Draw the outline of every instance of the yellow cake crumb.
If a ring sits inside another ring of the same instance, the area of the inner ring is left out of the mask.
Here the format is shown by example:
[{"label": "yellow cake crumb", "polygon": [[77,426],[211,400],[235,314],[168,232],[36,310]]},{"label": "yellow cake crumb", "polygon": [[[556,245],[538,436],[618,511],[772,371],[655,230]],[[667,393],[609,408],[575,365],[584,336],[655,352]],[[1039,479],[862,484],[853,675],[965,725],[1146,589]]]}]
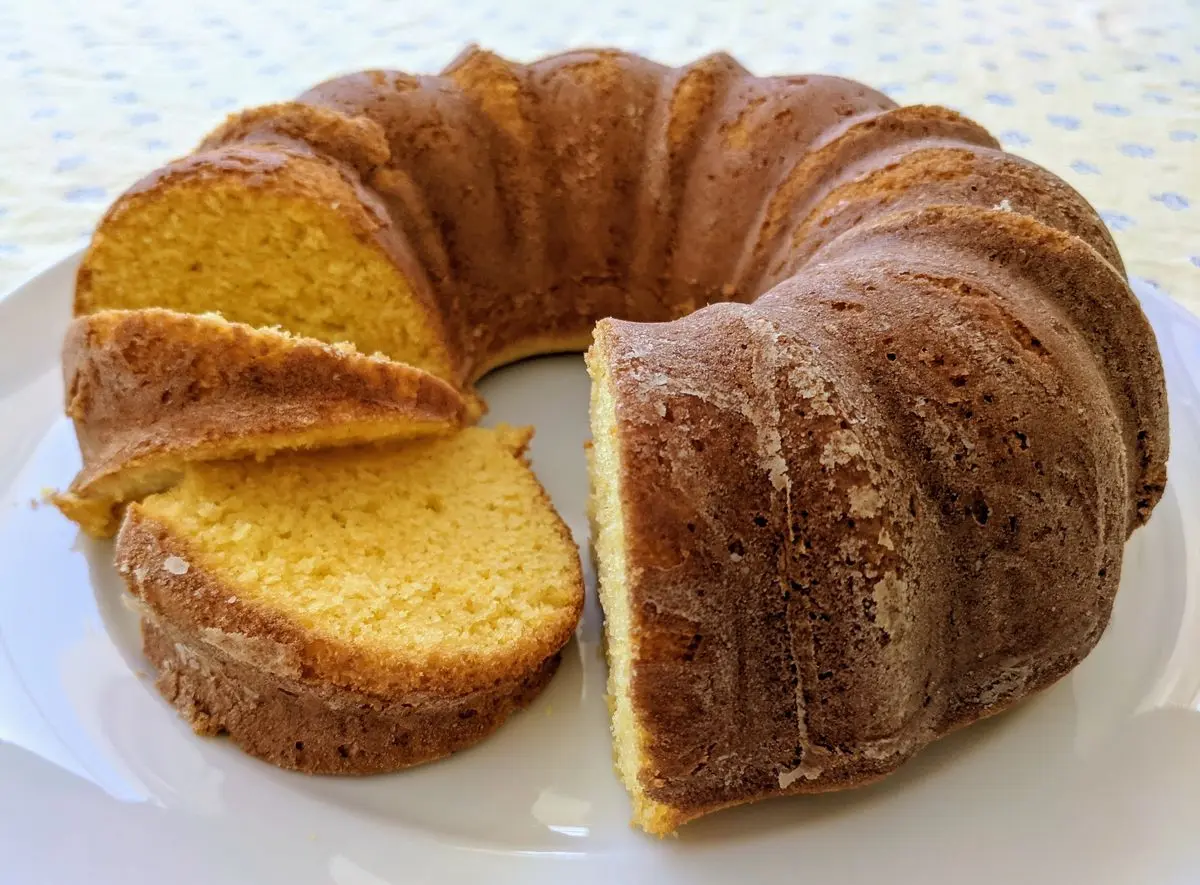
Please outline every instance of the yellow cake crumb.
[{"label": "yellow cake crumb", "polygon": [[104,309],[161,307],[192,314],[218,314],[230,321],[278,329],[330,343],[351,342],[363,354],[381,353],[449,379],[454,375],[443,344],[434,332],[428,309],[419,304],[405,275],[345,218],[314,197],[313,188],[346,188],[346,184],[319,166],[292,157],[288,168],[277,173],[275,187],[246,187],[241,178],[206,180],[198,187],[186,174],[144,193],[130,195],[111,213],[87,254],[76,307],[82,314]]},{"label": "yellow cake crumb", "polygon": [[[178,487],[137,504],[141,512],[187,539],[194,565],[219,578],[240,601],[285,613],[291,621],[318,634],[418,661],[430,655],[500,655],[519,644],[531,625],[573,628],[581,601],[578,553],[534,476],[518,456],[528,440],[528,430],[471,428],[446,439],[414,442],[392,449],[346,449],[282,455],[261,463],[250,460],[189,465]],[[165,565],[178,573],[180,562]]]}]

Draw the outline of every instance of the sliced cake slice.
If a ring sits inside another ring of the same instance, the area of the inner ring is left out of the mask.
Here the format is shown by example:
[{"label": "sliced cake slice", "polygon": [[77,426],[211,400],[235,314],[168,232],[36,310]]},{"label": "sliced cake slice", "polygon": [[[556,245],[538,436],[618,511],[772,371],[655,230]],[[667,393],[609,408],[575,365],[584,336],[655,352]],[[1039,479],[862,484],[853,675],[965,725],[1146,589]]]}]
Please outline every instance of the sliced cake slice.
[{"label": "sliced cake slice", "polygon": [[142,613],[145,653],[158,672],[158,689],[201,734],[226,734],[247,752],[280,766],[315,773],[380,773],[435,759],[478,742],[533,698],[549,680],[581,614],[584,594],[578,549],[522,455],[532,430],[469,428],[450,437],[415,441],[399,446],[284,453],[269,460],[189,464],[179,485],[130,506],[118,536],[115,561]]},{"label": "sliced cake slice", "polygon": [[462,425],[469,408],[453,386],[419,369],[378,356],[366,356],[349,345],[331,345],[277,331],[228,322],[214,314],[192,315],[157,309],[103,311],[75,319],[64,344],[63,364],[67,413],[74,421],[84,465],[67,492],[54,500],[62,511],[95,538],[114,535],[125,503],[170,486],[186,462],[243,457],[262,458],[284,449],[310,449],[449,433]]}]

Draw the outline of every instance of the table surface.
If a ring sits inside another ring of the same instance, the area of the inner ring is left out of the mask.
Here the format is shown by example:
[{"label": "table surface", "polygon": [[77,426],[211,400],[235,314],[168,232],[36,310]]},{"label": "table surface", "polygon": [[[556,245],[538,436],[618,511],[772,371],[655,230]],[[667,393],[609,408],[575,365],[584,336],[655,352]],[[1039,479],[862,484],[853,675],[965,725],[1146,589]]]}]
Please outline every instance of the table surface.
[{"label": "table surface", "polygon": [[1095,205],[1114,234],[1130,271],[1200,313],[1200,0],[826,0],[600,3],[595,0],[481,0],[384,2],[377,0],[0,0],[0,104],[7,125],[0,127],[0,293],[83,243],[106,206],[143,173],[188,150],[230,110],[288,98],[328,76],[369,66],[435,72],[470,41],[522,60],[576,45],[615,45],[677,64],[718,49],[729,50],[756,73],[832,72],[872,83],[902,103],[938,103],[958,109],[986,125],[1011,150],[1054,170]]}]

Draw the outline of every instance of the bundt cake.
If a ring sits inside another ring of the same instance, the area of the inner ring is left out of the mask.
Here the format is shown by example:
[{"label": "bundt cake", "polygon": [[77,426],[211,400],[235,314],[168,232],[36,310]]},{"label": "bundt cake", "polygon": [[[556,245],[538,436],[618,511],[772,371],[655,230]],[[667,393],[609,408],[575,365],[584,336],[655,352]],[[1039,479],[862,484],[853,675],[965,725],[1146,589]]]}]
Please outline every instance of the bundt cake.
[{"label": "bundt cake", "polygon": [[1126,536],[1149,516],[1165,484],[1167,416],[1159,354],[1109,234],[1086,201],[1047,171],[1003,152],[985,129],[946,108],[901,106],[862,84],[824,76],[756,77],[722,54],[674,70],[620,51],[577,51],[522,65],[470,48],[437,77],[374,70],[333,79],[289,102],[234,115],[194,152],[135,185],[105,216],[78,274],[76,311],[162,306],[185,312],[218,310],[231,319],[357,345],[421,367],[465,390],[492,367],[532,354],[585,348],[601,319],[592,353],[594,540],[606,617],[617,764],[643,828],[661,834],[707,811],[772,795],[850,787],[884,775],[936,736],[1001,709],[1068,672],[1091,648],[1107,622]]},{"label": "bundt cake", "polygon": [[365,773],[391,770],[441,757],[477,742],[535,697],[552,675],[581,613],[584,592],[578,550],[521,455],[532,431],[502,427],[494,431],[472,427],[450,437],[415,441],[395,448],[279,454],[270,460],[188,464],[178,486],[131,505],[117,539],[117,563],[142,614],[145,652],[158,671],[157,686],[200,734],[226,733],[247,752],[287,768],[317,773]]},{"label": "bundt cake", "polygon": [[114,535],[125,503],[165,488],[179,478],[184,462],[250,456],[260,459],[278,450],[319,448],[447,433],[463,424],[466,407],[460,394],[444,381],[412,367],[383,358],[364,356],[348,344],[329,345],[274,329],[256,329],[211,315],[190,315],[155,308],[129,311],[104,311],[77,318],[69,328],[64,345],[63,366],[68,415],[73,418],[84,465],[67,492],[54,498],[60,509],[95,538]]}]

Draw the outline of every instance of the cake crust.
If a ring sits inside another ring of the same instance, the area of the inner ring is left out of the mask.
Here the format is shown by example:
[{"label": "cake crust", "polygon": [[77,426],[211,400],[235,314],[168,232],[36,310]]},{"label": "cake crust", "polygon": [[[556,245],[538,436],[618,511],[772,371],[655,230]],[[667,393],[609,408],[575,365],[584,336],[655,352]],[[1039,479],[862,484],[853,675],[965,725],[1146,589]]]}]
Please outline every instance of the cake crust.
[{"label": "cake crust", "polygon": [[155,686],[199,736],[227,736],[246,753],[283,768],[314,774],[380,774],[439,759],[479,742],[537,697],[555,673],[561,657],[556,653],[523,678],[455,697],[432,696],[428,693],[386,698],[299,678],[277,675],[231,655],[197,637],[165,627],[162,622],[147,616],[142,622],[144,654],[157,671]]},{"label": "cake crust", "polygon": [[448,433],[465,423],[469,408],[455,388],[430,374],[387,359],[360,354],[348,345],[335,346],[203,315],[188,315],[160,309],[104,311],[77,318],[69,327],[62,354],[67,413],[74,423],[84,465],[66,493],[56,497],[55,503],[94,537],[112,537],[126,503],[169,485],[188,461],[266,456],[278,450],[344,445]]}]

